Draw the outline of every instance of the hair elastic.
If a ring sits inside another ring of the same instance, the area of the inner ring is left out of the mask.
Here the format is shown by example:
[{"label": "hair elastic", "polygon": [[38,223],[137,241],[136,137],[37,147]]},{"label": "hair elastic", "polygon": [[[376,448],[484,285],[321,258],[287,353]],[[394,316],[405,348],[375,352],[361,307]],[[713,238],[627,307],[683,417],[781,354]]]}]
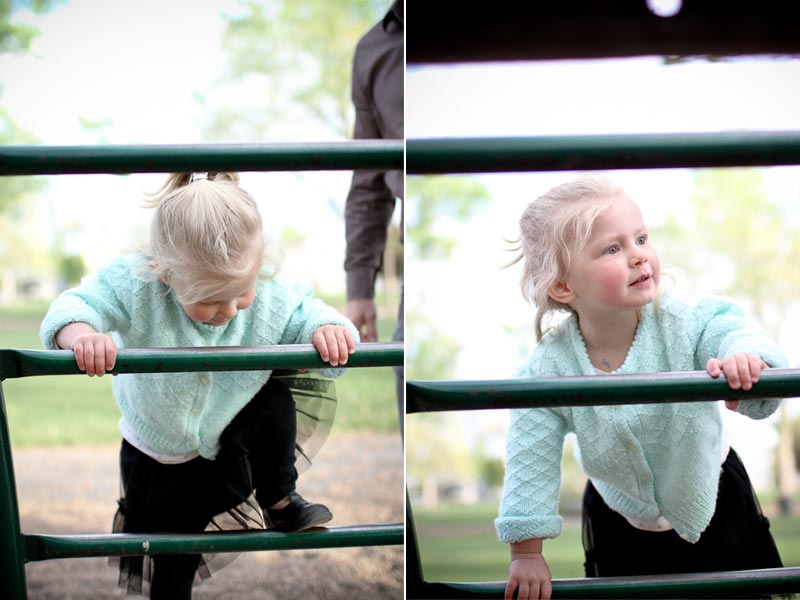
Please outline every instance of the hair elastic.
[{"label": "hair elastic", "polygon": [[195,181],[208,179],[208,172],[195,172],[197,173],[192,173],[190,177],[190,183]]}]

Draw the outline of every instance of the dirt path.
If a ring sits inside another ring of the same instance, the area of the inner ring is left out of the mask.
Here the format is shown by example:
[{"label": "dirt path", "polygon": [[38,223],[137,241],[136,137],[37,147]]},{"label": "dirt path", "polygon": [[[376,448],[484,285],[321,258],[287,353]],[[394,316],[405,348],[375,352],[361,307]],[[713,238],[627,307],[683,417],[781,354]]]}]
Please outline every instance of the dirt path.
[{"label": "dirt path", "polygon": [[[231,564],[195,589],[194,599],[272,599],[293,598],[356,599],[401,599],[403,595],[403,551],[401,546],[243,553]],[[109,532],[118,494],[117,446],[21,449],[13,453],[23,531],[27,533],[102,533]],[[403,459],[399,436],[367,433],[337,435],[334,431],[316,458],[314,466],[300,477],[298,489],[302,495],[328,505],[334,513],[333,525],[347,525],[403,522]],[[116,587],[116,570],[107,565],[107,558],[36,561],[25,566],[30,600],[49,600],[122,598],[126,595]]]}]

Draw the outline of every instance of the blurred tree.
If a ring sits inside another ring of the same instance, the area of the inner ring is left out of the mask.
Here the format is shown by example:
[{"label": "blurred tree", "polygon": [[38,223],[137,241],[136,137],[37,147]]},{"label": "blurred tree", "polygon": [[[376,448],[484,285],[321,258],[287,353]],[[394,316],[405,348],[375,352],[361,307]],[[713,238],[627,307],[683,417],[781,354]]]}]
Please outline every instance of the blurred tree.
[{"label": "blurred tree", "polygon": [[437,506],[444,485],[465,485],[476,480],[478,473],[478,466],[472,458],[465,433],[457,414],[445,413],[432,413],[411,416],[406,423],[414,425],[406,428],[406,466],[410,487],[417,487],[421,490],[422,504],[428,507]]},{"label": "blurred tree", "polygon": [[[286,0],[245,0],[239,13],[228,16],[222,43],[228,54],[226,70],[206,97],[196,96],[211,117],[204,129],[205,138],[214,141],[250,141],[279,140],[306,141],[332,135],[340,139],[351,138],[354,121],[354,111],[351,98],[351,75],[353,55],[359,39],[382,18],[391,5],[391,0],[305,0],[301,2]],[[386,284],[387,297],[398,298],[397,281],[402,271],[402,247],[395,227],[389,233],[382,275]],[[325,199],[338,219],[343,219],[345,196]],[[299,172],[296,177],[302,179],[306,176]]]},{"label": "blurred tree", "polygon": [[[13,206],[19,202],[26,194],[30,194],[40,190],[43,186],[42,180],[32,177],[1,177],[0,182],[0,213],[11,214]],[[0,145],[27,145],[35,143],[35,138],[31,135],[17,126],[4,108],[0,106]]]},{"label": "blurred tree", "polygon": [[[0,53],[9,53],[20,54],[28,51],[33,40],[38,35],[38,31],[32,26],[19,23],[13,21],[14,14],[24,9],[34,12],[45,12],[49,10],[57,3],[53,0],[0,0]],[[6,211],[25,194],[35,191],[37,183],[34,178],[14,178],[6,177],[0,179],[0,212]],[[32,135],[18,127],[5,109],[0,106],[0,145],[33,144],[35,140]]]},{"label": "blurred tree", "polygon": [[[770,201],[764,189],[761,169],[727,169],[698,170],[695,175],[694,193],[690,203],[695,217],[688,225],[680,225],[673,220],[654,232],[656,240],[668,242],[659,246],[664,260],[680,264],[690,281],[694,278],[707,282],[712,277],[718,277],[716,292],[738,297],[749,304],[751,311],[776,340],[790,308],[797,303],[800,286],[800,273],[795,264],[800,248],[800,223],[791,219],[789,213],[778,204]],[[778,457],[779,487],[781,508],[786,513],[791,512],[791,499],[794,493],[796,470],[793,453],[792,428],[783,403],[780,413]],[[800,189],[797,196],[791,200],[796,204],[800,198]]]},{"label": "blurred tree", "polygon": [[414,210],[409,210],[406,234],[418,259],[441,259],[450,255],[458,240],[443,233],[443,217],[452,217],[460,221],[468,220],[491,201],[488,189],[476,179],[456,176],[428,176],[426,177],[408,177],[406,184],[409,206]]},{"label": "blurred tree", "polygon": [[248,0],[243,3],[243,14],[229,16],[222,43],[229,53],[228,72],[219,80],[219,92],[236,86],[245,91],[251,102],[245,105],[243,94],[234,94],[234,102],[212,107],[213,119],[206,130],[209,137],[216,140],[261,141],[275,137],[272,133],[277,126],[310,118],[342,138],[350,137],[354,116],[350,95],[351,70],[353,53],[358,40],[388,10],[390,0],[307,0],[300,2],[285,0],[262,1]]},{"label": "blurred tree", "polygon": [[[31,230],[31,216],[33,212],[35,195],[44,185],[41,179],[30,177],[2,177],[0,181],[0,230],[2,232],[0,250],[0,299],[15,300],[20,276],[30,276],[33,272],[45,267],[46,257],[42,252],[43,246],[38,241],[37,234]],[[21,10],[36,12],[47,12],[57,3],[53,0],[0,0],[0,53],[23,53],[28,51],[31,43],[38,33],[34,27],[13,21],[14,15]],[[0,105],[0,145],[25,145],[35,143],[35,138],[29,133],[20,128],[4,108]],[[25,206],[22,202],[26,198],[30,200]]]},{"label": "blurred tree", "polygon": [[63,254],[59,260],[59,275],[65,287],[73,287],[79,284],[82,277],[86,274],[87,270],[83,257],[75,254]]},{"label": "blurred tree", "polygon": [[38,31],[30,25],[12,22],[13,14],[23,9],[38,13],[48,12],[59,0],[0,0],[0,53],[20,53],[28,50],[33,39],[38,35]]},{"label": "blurred tree", "polygon": [[428,319],[424,313],[406,310],[406,320],[409,341],[406,345],[406,379],[447,379],[452,378],[455,368],[454,358],[461,349],[459,343],[437,328],[435,324]]}]

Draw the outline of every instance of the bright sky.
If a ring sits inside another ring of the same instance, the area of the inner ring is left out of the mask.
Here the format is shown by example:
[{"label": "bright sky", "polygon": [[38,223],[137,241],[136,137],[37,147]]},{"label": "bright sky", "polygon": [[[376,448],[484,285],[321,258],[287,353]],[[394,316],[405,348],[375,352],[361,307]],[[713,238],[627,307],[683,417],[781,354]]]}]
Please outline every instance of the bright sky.
[{"label": "bright sky", "polygon": [[[28,56],[0,56],[1,102],[15,121],[38,138],[38,143],[51,145],[110,144],[177,144],[202,142],[200,125],[209,115],[195,95],[206,93],[222,75],[226,57],[220,45],[224,24],[223,15],[242,11],[237,0],[217,0],[211,3],[192,0],[142,0],[138,1],[70,0],[44,15],[18,14],[18,19],[35,25],[41,32]],[[350,182],[350,172],[242,174],[242,185],[259,201],[268,234],[277,238],[286,226],[294,228],[307,239],[303,250],[287,254],[285,269],[291,276],[311,279],[320,291],[334,292],[343,288],[344,233],[341,212]],[[82,252],[92,268],[102,265],[112,256],[135,248],[144,241],[151,212],[139,207],[143,193],[157,190],[165,175],[50,177],[44,206],[49,222],[68,228],[68,249]],[[280,141],[321,141],[333,139],[332,134],[311,123],[295,122],[279,129]],[[99,131],[87,132],[80,120],[104,124]],[[251,98],[260,91],[248,89],[240,97]]]},{"label": "bright sky", "polygon": [[[800,130],[800,60],[745,59],[724,63],[695,62],[665,67],[654,56],[635,59],[415,67],[406,72],[406,137],[517,136],[753,130]],[[465,224],[447,220],[439,224],[439,233],[462,240],[446,264],[414,261],[413,248],[407,247],[406,310],[423,308],[428,319],[462,346],[455,377],[461,379],[507,378],[533,346],[532,311],[523,301],[518,286],[519,269],[501,269],[511,256],[503,241],[517,235],[517,221],[525,205],[549,188],[571,177],[573,173],[494,174],[475,176],[488,187],[494,199],[490,207]],[[691,171],[681,169],[614,172],[615,176],[641,204],[647,221],[653,226],[686,205],[692,188]],[[777,441],[771,426],[733,417],[726,420],[730,432],[755,470],[764,471],[769,461],[766,451]],[[800,168],[768,168],[765,179],[772,198],[790,208],[800,220]],[[499,410],[457,415],[466,430],[474,433],[483,427],[497,432],[497,419],[506,420]],[[800,360],[800,350],[796,343],[800,319],[794,318],[779,341],[796,365]],[[502,436],[492,436],[495,451],[501,451]],[[414,204],[408,203],[409,222],[413,221]]]}]

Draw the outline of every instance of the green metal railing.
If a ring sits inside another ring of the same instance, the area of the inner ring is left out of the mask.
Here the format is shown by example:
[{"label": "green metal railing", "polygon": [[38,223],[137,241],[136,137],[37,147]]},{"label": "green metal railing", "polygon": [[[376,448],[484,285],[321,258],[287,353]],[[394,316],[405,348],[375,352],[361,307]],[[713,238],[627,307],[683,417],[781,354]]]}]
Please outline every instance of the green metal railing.
[{"label": "green metal railing", "polygon": [[[242,551],[389,545],[403,545],[403,524],[386,524],[352,527],[333,527],[323,531],[298,534],[279,534],[275,532],[209,533],[194,535],[145,535],[119,534],[97,535],[34,535],[21,533],[3,390],[0,384],[0,549],[0,598],[24,598],[26,589],[24,563],[60,558],[200,552],[238,552]],[[312,345],[290,345],[288,346],[213,348],[182,348],[151,350],[120,350],[113,373],[154,373],[235,370],[313,369],[327,366]],[[2,349],[0,353],[0,380],[32,376],[81,374],[70,351],[46,351]],[[356,352],[348,358],[348,368],[403,365],[403,344],[394,342],[358,344]]]},{"label": "green metal railing", "polygon": [[367,140],[356,142],[262,144],[194,145],[54,146],[0,146],[0,175],[116,174],[205,171],[303,171],[363,169],[372,170],[403,169],[403,140]]},{"label": "green metal railing", "polygon": [[[403,523],[332,527],[324,530],[290,534],[267,531],[263,532],[207,533],[192,535],[105,534],[101,535],[45,535],[25,534],[21,530],[7,415],[2,385],[4,379],[36,376],[81,374],[70,351],[47,351],[0,348],[0,596],[3,600],[27,598],[27,591],[24,566],[28,562],[65,558],[178,553],[229,552],[394,545],[402,545],[405,540]],[[210,171],[294,171],[305,170],[402,169],[404,156],[402,140],[312,144],[244,145],[40,147],[0,146],[0,175],[52,175],[92,173],[120,174],[153,172]],[[238,370],[315,369],[327,367],[311,344],[294,346],[120,350],[113,373],[157,373]],[[403,366],[403,342],[358,344],[356,353],[348,358],[347,368]]]},{"label": "green metal railing", "polygon": [[[673,373],[603,377],[574,377],[481,381],[409,381],[406,385],[406,410],[409,414],[426,412],[582,405],[641,404],[665,402],[716,401],[721,398],[749,401],[761,398],[800,396],[800,369],[770,369],[763,372],[760,381],[748,392],[730,390],[725,379],[711,379],[705,372]],[[656,598],[714,597],[724,598],[752,593],[780,594],[800,591],[800,568],[647,577],[563,579],[553,581],[553,598],[618,598],[639,597]],[[406,514],[408,598],[502,598],[506,582],[429,582],[424,580],[411,507],[407,502]]]},{"label": "green metal railing", "polygon": [[467,381],[411,381],[407,383],[406,413],[515,408],[532,406],[549,408],[582,405],[650,404],[668,402],[691,402],[724,398],[734,400],[750,400],[762,398],[782,398],[800,395],[800,369],[784,368],[763,370],[758,385],[747,391],[730,389],[725,378],[712,379],[704,372],[686,372],[639,375],[615,375],[611,377],[585,376],[529,379]]},{"label": "green metal railing", "polygon": [[411,139],[407,140],[407,170],[408,174],[469,173],[613,169],[787,165],[800,164],[800,132],[737,132],[731,133],[596,135],[501,138]]}]

